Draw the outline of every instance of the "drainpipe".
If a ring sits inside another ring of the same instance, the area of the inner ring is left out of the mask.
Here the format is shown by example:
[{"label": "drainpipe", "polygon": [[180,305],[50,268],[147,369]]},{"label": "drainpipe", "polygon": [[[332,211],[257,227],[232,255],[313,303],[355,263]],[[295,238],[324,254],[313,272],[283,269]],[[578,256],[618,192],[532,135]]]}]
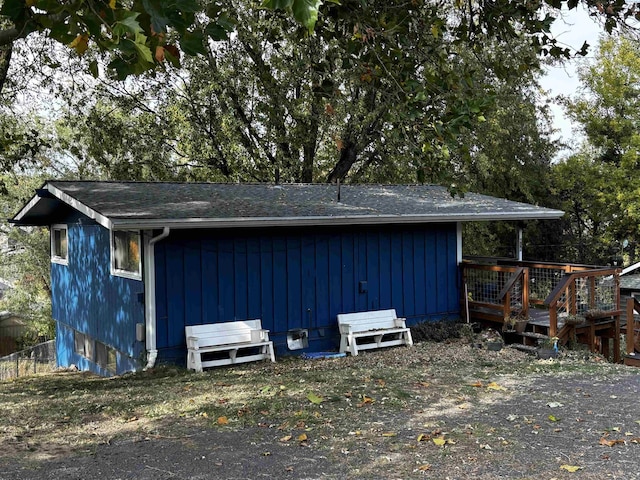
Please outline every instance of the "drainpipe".
[{"label": "drainpipe", "polygon": [[155,285],[155,250],[154,245],[159,241],[169,236],[170,231],[170,227],[164,227],[161,234],[150,239],[145,249],[145,286],[144,290],[145,294],[146,345],[147,355],[147,364],[143,370],[146,370],[154,367],[158,354],[156,342],[156,308]]}]

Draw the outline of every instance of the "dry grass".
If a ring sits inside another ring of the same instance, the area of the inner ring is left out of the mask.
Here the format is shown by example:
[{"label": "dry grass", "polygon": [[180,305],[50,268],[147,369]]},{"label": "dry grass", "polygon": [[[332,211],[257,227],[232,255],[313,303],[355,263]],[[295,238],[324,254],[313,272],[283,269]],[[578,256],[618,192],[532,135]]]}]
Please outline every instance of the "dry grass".
[{"label": "dry grass", "polygon": [[[179,438],[195,427],[237,431],[246,428],[271,428],[282,442],[295,442],[331,453],[354,474],[365,476],[385,465],[393,465],[396,477],[424,472],[439,464],[473,468],[481,476],[483,466],[499,457],[512,458],[519,447],[517,438],[510,439],[500,426],[481,414],[495,405],[506,405],[541,377],[561,382],[564,377],[597,378],[635,375],[638,370],[607,363],[584,353],[571,354],[560,361],[539,361],[511,349],[496,352],[474,349],[460,341],[452,343],[422,343],[410,348],[396,348],[339,359],[325,360],[280,359],[276,364],[260,363],[210,370],[200,375],[171,367],[109,379],[69,372],[22,378],[0,384],[0,457],[37,461],[74,453],[91,452],[99,445],[124,437]],[[504,413],[522,414],[512,407]]]}]

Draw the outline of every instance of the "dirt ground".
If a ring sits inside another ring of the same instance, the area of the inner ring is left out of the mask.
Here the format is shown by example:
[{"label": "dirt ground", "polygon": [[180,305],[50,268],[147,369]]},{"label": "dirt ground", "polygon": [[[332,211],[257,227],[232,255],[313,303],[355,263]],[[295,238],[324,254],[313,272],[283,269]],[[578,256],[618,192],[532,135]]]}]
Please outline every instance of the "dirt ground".
[{"label": "dirt ground", "polygon": [[[239,376],[258,404],[243,400],[244,415],[232,404],[230,371],[199,374],[180,373],[161,377],[168,399],[173,388],[185,391],[185,380],[192,400],[200,390],[225,390],[220,396],[210,397],[208,406],[157,415],[142,426],[144,410],[121,425],[139,424],[137,429],[107,433],[98,420],[85,417],[74,429],[63,432],[69,416],[45,435],[18,430],[7,420],[2,422],[0,479],[249,479],[272,478],[307,479],[335,478],[532,479],[640,479],[640,376],[637,369],[609,364],[591,355],[568,353],[559,360],[540,361],[519,352],[507,350],[496,352],[480,351],[459,343],[421,344],[411,349],[397,348],[353,358],[307,362],[292,360],[279,366],[265,365],[251,367]],[[0,384],[0,406],[7,407],[29,383]],[[107,384],[120,397],[140,380],[131,377]],[[94,430],[96,441],[68,442],[71,431],[81,437],[87,428]],[[104,379],[71,378],[77,395],[83,382],[98,382],[87,389],[103,386]],[[47,401],[56,402],[44,383],[36,386]],[[300,391],[294,390],[296,382],[305,385]],[[346,377],[351,381],[340,384],[338,378]],[[264,384],[266,376],[277,381]]]}]

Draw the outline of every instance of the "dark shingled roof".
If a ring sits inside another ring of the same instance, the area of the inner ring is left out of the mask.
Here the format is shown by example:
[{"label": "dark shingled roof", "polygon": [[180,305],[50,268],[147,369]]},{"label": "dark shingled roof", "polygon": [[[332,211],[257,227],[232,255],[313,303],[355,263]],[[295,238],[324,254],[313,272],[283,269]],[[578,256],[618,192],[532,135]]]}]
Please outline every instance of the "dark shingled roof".
[{"label": "dark shingled roof", "polygon": [[640,291],[640,274],[634,274],[632,275],[624,275],[620,276],[620,288],[624,290]]},{"label": "dark shingled roof", "polygon": [[281,225],[336,223],[400,223],[445,222],[484,220],[513,220],[559,218],[564,212],[483,195],[468,193],[462,198],[452,197],[446,188],[430,185],[377,185],[363,184],[338,186],[325,184],[245,184],[51,181],[46,183],[34,198],[14,217],[13,222],[19,224],[49,224],[55,211],[68,205],[110,228],[124,227],[155,228],[166,226],[177,228],[191,227]]}]

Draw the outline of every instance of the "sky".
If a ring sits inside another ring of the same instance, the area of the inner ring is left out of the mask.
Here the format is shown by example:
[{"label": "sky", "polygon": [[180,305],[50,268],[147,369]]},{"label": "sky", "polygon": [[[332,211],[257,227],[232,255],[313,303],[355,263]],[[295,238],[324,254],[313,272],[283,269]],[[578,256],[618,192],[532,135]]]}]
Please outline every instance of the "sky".
[{"label": "sky", "polygon": [[[563,18],[556,20],[552,27],[552,33],[563,46],[568,46],[575,50],[579,50],[585,41],[590,45],[589,54],[585,57],[573,58],[563,66],[547,67],[547,74],[541,81],[541,85],[551,98],[560,95],[578,95],[580,86],[576,70],[578,66],[587,62],[593,57],[597,47],[598,39],[603,30],[588,14],[587,10],[579,7],[569,12],[564,12]],[[572,147],[578,147],[581,137],[579,129],[568,119],[559,105],[553,104],[551,109],[553,116],[554,127],[560,131],[555,138],[560,138]],[[570,150],[564,150],[559,153],[557,160],[567,155]]]}]

